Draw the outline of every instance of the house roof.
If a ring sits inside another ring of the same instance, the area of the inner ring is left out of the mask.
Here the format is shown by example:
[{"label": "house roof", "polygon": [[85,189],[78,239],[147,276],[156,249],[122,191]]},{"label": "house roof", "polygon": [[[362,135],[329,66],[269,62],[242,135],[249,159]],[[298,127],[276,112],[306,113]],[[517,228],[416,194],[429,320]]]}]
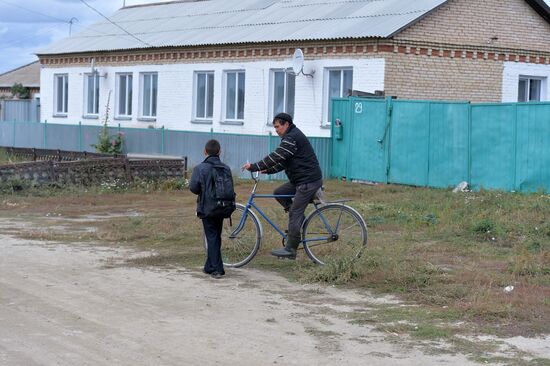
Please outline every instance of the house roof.
[{"label": "house roof", "polygon": [[542,0],[526,0],[546,21],[550,23],[550,7],[546,1]]},{"label": "house roof", "polygon": [[[105,20],[92,25],[81,32],[54,44],[36,53],[42,55],[128,50],[149,48],[261,43],[274,42],[374,38],[388,38],[409,27],[448,1],[443,0],[231,0],[182,0],[169,2],[123,7],[108,18],[123,29]],[[550,23],[550,8],[544,0],[524,0],[545,19]]]},{"label": "house roof", "polygon": [[25,87],[40,87],[40,65],[38,61],[28,64],[7,72],[0,75],[0,87],[12,87],[16,83],[21,83]]},{"label": "house roof", "polygon": [[111,21],[117,24],[137,38],[133,37],[106,20],[95,24],[76,34],[39,51],[39,55],[126,50],[159,47],[265,43],[270,42],[365,38],[387,38],[416,22],[448,0],[243,0],[236,1],[218,0],[191,1],[187,0],[121,8],[110,17]]}]

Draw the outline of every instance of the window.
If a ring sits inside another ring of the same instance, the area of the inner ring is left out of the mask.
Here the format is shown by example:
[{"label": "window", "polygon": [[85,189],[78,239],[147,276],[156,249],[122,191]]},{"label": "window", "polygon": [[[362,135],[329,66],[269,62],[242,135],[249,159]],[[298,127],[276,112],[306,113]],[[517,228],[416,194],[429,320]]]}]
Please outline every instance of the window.
[{"label": "window", "polygon": [[195,105],[195,120],[211,120],[213,116],[214,88],[214,72],[197,72],[195,75],[195,96],[196,100]]},{"label": "window", "polygon": [[89,115],[96,116],[99,114],[99,76],[98,72],[93,74],[85,74],[85,79],[84,88],[85,92],[84,99],[85,111],[85,115]]},{"label": "window", "polygon": [[131,117],[132,113],[133,82],[133,74],[117,74],[117,85],[116,89],[117,93],[117,106],[116,111],[118,117]]},{"label": "window", "polygon": [[326,75],[328,80],[326,88],[326,92],[327,98],[325,107],[326,113],[326,119],[329,123],[331,119],[331,108],[332,106],[331,99],[336,97],[337,98],[343,97],[348,95],[349,91],[353,86],[353,69],[328,69]]},{"label": "window", "polygon": [[226,78],[226,87],[225,89],[226,93],[225,104],[225,116],[226,120],[244,120],[245,87],[245,71],[236,71],[234,72],[226,72],[225,76]]},{"label": "window", "polygon": [[525,77],[520,76],[519,80],[518,95],[518,102],[542,101],[542,94],[543,78]]},{"label": "window", "polygon": [[66,115],[68,112],[68,75],[66,74],[54,75],[54,85],[55,83],[54,90],[54,108],[55,114],[60,115]]},{"label": "window", "polygon": [[284,112],[294,116],[295,94],[295,74],[287,73],[283,70],[274,70],[272,73],[272,107],[271,111],[273,116],[281,112]]},{"label": "window", "polygon": [[158,83],[158,73],[142,73],[141,76],[141,117],[148,118],[155,118],[157,114],[157,105]]}]

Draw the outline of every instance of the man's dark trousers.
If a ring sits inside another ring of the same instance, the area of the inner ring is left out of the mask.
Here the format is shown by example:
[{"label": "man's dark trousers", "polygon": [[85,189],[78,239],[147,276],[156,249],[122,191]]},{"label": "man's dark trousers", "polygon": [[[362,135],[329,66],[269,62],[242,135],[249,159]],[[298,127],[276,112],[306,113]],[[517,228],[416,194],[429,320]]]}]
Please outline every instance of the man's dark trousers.
[{"label": "man's dark trousers", "polygon": [[221,274],[225,274],[221,254],[221,235],[223,224],[223,218],[203,218],[202,220],[208,247],[207,252],[207,258],[204,267],[204,272],[209,273],[217,272]]},{"label": "man's dark trousers", "polygon": [[277,188],[274,192],[275,195],[295,195],[294,199],[286,198],[277,198],[277,200],[289,213],[289,221],[288,232],[289,240],[293,240],[297,244],[301,239],[301,226],[303,222],[305,210],[317,191],[322,185],[322,178],[320,180],[308,183],[301,184],[296,186],[289,182],[288,182]]}]

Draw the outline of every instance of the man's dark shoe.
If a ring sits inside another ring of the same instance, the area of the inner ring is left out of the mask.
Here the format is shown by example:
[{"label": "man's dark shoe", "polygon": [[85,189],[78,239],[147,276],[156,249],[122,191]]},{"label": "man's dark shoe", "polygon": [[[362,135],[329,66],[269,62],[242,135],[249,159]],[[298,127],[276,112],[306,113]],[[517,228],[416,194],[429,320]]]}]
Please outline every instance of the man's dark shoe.
[{"label": "man's dark shoe", "polygon": [[286,248],[275,249],[271,251],[271,254],[280,258],[284,258],[293,260],[296,259],[296,249],[289,248],[285,247]]},{"label": "man's dark shoe", "polygon": [[220,279],[222,278],[224,274],[223,274],[219,272],[213,272],[209,275],[213,278],[216,279]]}]

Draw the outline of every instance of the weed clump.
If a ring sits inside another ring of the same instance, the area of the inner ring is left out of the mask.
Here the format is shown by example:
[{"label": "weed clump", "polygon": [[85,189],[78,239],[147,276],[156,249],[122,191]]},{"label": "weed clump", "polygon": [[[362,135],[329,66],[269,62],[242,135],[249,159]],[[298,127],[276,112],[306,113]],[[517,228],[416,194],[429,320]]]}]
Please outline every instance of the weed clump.
[{"label": "weed clump", "polygon": [[356,266],[357,261],[354,259],[338,259],[340,260],[331,261],[322,266],[316,266],[307,271],[304,276],[304,280],[307,282],[325,283],[336,284],[344,284],[353,281],[359,277],[360,273]]}]

